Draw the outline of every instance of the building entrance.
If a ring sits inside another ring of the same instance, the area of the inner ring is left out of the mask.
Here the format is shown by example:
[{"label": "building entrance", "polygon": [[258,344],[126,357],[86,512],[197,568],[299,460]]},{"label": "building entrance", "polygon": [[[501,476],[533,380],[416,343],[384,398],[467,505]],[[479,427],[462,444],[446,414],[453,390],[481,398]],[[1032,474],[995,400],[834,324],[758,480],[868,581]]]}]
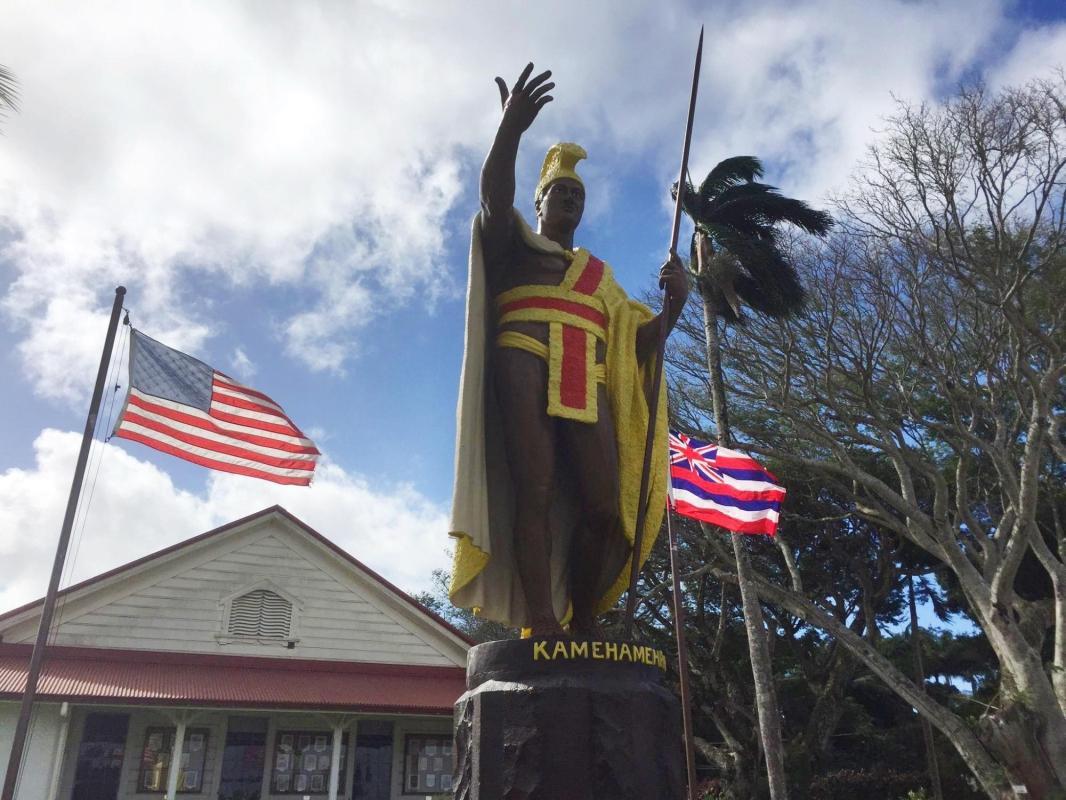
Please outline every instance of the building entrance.
[{"label": "building entrance", "polygon": [[259,800],[263,781],[266,746],[267,720],[262,718],[230,717],[222,758],[218,800]]},{"label": "building entrance", "polygon": [[86,718],[80,745],[78,751],[72,795],[72,800],[116,800],[118,794],[129,721],[129,716],[125,714],[90,713]]}]

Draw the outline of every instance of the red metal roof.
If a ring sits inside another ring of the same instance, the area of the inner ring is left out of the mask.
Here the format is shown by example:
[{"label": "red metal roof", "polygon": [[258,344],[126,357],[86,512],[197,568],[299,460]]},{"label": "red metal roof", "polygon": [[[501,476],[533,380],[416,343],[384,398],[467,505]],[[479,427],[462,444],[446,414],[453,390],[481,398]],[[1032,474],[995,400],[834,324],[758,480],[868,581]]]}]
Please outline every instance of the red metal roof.
[{"label": "red metal roof", "polygon": [[[451,715],[454,703],[465,690],[465,676],[463,668],[361,663],[71,647],[50,647],[46,654],[38,692],[38,700],[135,705],[205,706],[335,710]],[[31,649],[29,645],[0,643],[0,700],[21,698]]]}]

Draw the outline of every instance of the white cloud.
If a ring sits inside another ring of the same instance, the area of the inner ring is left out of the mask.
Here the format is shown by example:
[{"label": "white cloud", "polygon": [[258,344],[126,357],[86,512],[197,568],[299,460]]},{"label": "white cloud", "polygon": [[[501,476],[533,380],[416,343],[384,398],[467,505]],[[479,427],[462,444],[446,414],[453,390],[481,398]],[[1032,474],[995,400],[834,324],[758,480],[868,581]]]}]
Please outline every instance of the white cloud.
[{"label": "white cloud", "polygon": [[[15,236],[0,252],[0,262],[14,272],[1,304],[19,339],[19,354],[38,394],[71,402],[83,394],[95,362],[95,337],[111,285],[127,283],[140,325],[193,352],[219,330],[206,303],[190,288],[203,278],[216,296],[256,288],[283,297],[277,334],[286,353],[314,369],[343,371],[369,321],[398,302],[432,303],[462,284],[443,262],[447,235],[463,238],[467,226],[450,215],[490,141],[498,111],[493,74],[514,78],[528,57],[555,69],[556,99],[529,134],[520,165],[519,199],[526,207],[544,145],[562,138],[583,141],[592,154],[587,174],[605,177],[610,198],[623,194],[614,177],[618,160],[642,164],[672,180],[687,97],[691,51],[700,17],[709,24],[693,165],[698,175],[726,154],[754,153],[781,166],[771,178],[792,194],[816,199],[848,175],[882,115],[892,109],[891,92],[920,101],[956,79],[1009,30],[1004,0],[762,2],[744,5],[544,2],[534,10],[520,4],[429,3],[47,3],[19,0],[6,5],[0,50],[21,81],[22,111],[8,120],[0,153],[0,220]],[[1027,52],[1010,61],[1016,73],[1040,70],[1061,52],[1058,39],[1035,30],[1023,38]],[[610,216],[593,192],[589,217]]]},{"label": "white cloud", "polygon": [[[432,569],[448,566],[445,512],[409,486],[375,487],[326,460],[318,467],[312,487],[288,487],[213,472],[203,494],[178,490],[167,474],[116,445],[97,445],[86,480],[86,497],[96,462],[100,464],[91,501],[83,528],[72,544],[65,586],[277,503],[406,591],[429,589]],[[36,438],[34,467],[0,472],[0,558],[6,566],[0,584],[0,611],[43,596],[50,571],[81,435],[47,428]]]},{"label": "white cloud", "polygon": [[257,365],[251,360],[242,347],[238,346],[234,350],[230,357],[230,366],[237,378],[243,382],[247,382],[254,376],[257,371]]},{"label": "white cloud", "polygon": [[725,155],[754,154],[778,165],[778,172],[766,177],[792,195],[817,200],[845,183],[887,114],[894,112],[894,96],[916,102],[934,98],[942,86],[953,87],[1004,24],[1003,4],[997,0],[916,3],[891,0],[864,3],[824,0],[786,5],[773,2],[748,7],[727,36],[713,38],[704,74],[721,77],[712,83],[703,99],[718,115],[694,145],[700,175]]},{"label": "white cloud", "polygon": [[1054,68],[1066,68],[1066,23],[1050,24],[1043,28],[1027,29],[1021,33],[1015,46],[1004,57],[1001,63],[993,69],[990,81],[994,86],[1015,86],[1023,84],[1031,78],[1051,78]]}]

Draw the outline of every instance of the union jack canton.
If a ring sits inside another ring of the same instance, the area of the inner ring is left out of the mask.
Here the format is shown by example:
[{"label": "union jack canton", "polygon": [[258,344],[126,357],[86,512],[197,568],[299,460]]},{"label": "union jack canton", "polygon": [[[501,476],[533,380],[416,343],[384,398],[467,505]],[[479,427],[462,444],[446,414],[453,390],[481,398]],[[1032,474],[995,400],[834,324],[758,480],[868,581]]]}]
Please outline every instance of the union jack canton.
[{"label": "union jack canton", "polygon": [[749,456],[672,430],[669,435],[671,488],[670,497],[671,507],[679,514],[717,525],[733,532],[774,535],[779,521],[780,507],[786,493],[784,487],[778,485],[776,477]]}]

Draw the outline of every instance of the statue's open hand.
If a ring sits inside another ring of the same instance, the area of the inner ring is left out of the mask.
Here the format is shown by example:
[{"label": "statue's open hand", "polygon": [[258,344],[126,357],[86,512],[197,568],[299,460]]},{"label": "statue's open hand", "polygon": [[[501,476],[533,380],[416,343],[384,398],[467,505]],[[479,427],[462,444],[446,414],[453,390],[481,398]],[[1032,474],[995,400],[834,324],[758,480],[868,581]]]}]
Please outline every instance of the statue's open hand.
[{"label": "statue's open hand", "polygon": [[681,261],[676,254],[672,254],[662,266],[659,273],[659,286],[667,291],[672,304],[679,308],[686,302],[689,289],[688,277]]},{"label": "statue's open hand", "polygon": [[524,132],[532,123],[543,106],[554,98],[546,93],[555,87],[555,83],[544,83],[551,75],[550,69],[531,79],[529,77],[533,69],[534,64],[529,62],[513,86],[509,91],[504,80],[500,77],[495,77],[500,93],[503,116],[501,127],[510,126],[519,132]]}]

